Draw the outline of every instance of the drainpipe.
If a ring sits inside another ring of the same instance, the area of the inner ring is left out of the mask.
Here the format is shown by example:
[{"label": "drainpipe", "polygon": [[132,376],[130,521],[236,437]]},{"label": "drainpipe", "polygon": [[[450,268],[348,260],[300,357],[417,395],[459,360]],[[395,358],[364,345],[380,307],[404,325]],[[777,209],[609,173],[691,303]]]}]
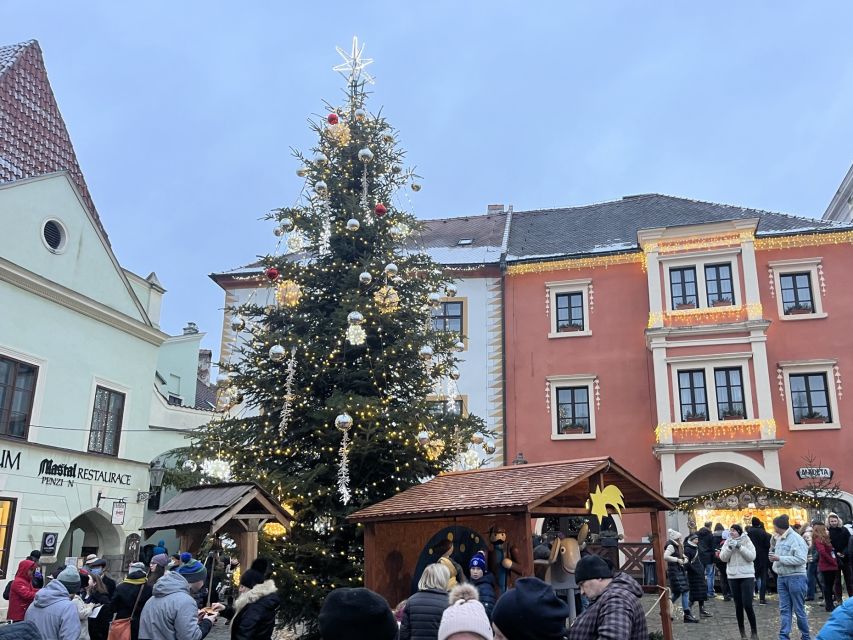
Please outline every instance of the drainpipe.
[{"label": "drainpipe", "polygon": [[506,304],[505,300],[506,290],[506,275],[508,243],[513,213],[513,206],[509,205],[506,219],[501,248],[500,263],[501,325],[502,369],[502,427],[503,449],[503,465],[507,466],[508,462],[507,446],[508,442],[507,417],[507,389],[506,374],[507,370],[506,363],[507,358],[506,343]]}]

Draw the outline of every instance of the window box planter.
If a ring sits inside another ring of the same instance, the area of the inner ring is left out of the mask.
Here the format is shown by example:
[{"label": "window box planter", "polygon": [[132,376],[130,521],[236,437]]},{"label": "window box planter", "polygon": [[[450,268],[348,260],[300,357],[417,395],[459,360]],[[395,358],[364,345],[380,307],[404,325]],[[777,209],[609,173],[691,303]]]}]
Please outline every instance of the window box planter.
[{"label": "window box planter", "polygon": [[583,325],[577,324],[570,324],[566,325],[562,325],[558,327],[558,332],[580,332],[584,330]]},{"label": "window box planter", "polygon": [[701,415],[691,415],[685,416],[684,421],[687,422],[703,422],[707,421],[707,416],[699,414]]},{"label": "window box planter", "polygon": [[681,303],[676,305],[675,306],[675,310],[685,310],[696,309],[696,304],[694,303]]},{"label": "window box planter", "polygon": [[733,415],[724,415],[721,420],[727,421],[740,420],[744,420],[746,416],[742,415],[738,415],[737,414]]},{"label": "window box planter", "polygon": [[582,435],[587,433],[587,427],[580,425],[572,425],[568,426],[564,426],[559,429],[560,435]]},{"label": "window box planter", "polygon": [[796,305],[788,308],[785,312],[786,315],[804,315],[813,314],[814,312],[813,308],[809,306],[801,305]]},{"label": "window box planter", "polygon": [[799,424],[823,424],[827,423],[827,416],[815,416],[811,417],[802,417]]},{"label": "window box planter", "polygon": [[733,304],[732,300],[723,298],[725,299],[720,299],[713,302],[711,306],[714,307],[723,307],[732,306]]}]

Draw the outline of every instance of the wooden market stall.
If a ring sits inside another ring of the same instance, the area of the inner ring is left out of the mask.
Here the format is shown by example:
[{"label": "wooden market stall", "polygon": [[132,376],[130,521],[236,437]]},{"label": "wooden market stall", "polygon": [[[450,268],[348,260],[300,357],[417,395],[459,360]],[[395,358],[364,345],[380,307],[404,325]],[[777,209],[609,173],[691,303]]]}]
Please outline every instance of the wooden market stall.
[{"label": "wooden market stall", "polygon": [[178,537],[181,550],[197,554],[207,534],[227,534],[237,542],[240,553],[240,566],[247,569],[258,554],[258,531],[269,522],[275,522],[288,530],[293,518],[277,500],[255,483],[221,483],[200,486],[182,490],[158,510],[155,515],[143,523],[143,530],[148,537],[158,530],[175,529]]},{"label": "wooden market stall", "polygon": [[[464,553],[466,546],[488,545],[488,532],[493,525],[506,530],[507,538],[518,550],[518,561],[524,576],[534,575],[531,523],[533,518],[558,516],[649,513],[658,586],[666,584],[663,548],[665,537],[660,512],[675,509],[673,504],[640,481],[610,458],[605,457],[513,466],[443,474],[351,515],[349,520],[364,524],[365,586],[383,595],[392,606],[411,595],[413,582],[437,532],[447,531],[450,540],[454,532],[464,532],[464,538],[453,540]],[[665,638],[672,639],[671,621],[665,607],[661,607],[661,619]],[[614,504],[619,496],[622,505]]]}]

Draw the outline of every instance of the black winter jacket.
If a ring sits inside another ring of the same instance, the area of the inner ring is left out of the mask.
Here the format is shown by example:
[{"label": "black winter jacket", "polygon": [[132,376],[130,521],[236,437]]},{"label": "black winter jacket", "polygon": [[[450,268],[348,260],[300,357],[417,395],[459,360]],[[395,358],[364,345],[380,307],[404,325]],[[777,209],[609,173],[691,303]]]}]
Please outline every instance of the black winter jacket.
[{"label": "black winter jacket", "polygon": [[699,556],[701,563],[706,567],[714,561],[714,554],[717,548],[715,542],[714,536],[711,530],[707,529],[706,527],[702,527],[697,531]]},{"label": "black winter jacket", "polygon": [[485,610],[490,621],[497,598],[495,582],[492,574],[487,573],[477,580],[471,580],[471,582],[477,589],[479,595],[479,599]]},{"label": "black winter jacket", "polygon": [[275,583],[270,579],[239,596],[232,606],[228,607],[221,615],[227,618],[231,618],[230,629],[230,636],[232,640],[270,640],[275,628],[276,614],[280,606],[280,599]]},{"label": "black winter jacket", "polygon": [[[146,583],[141,585],[126,582],[122,582],[117,586],[110,603],[109,614],[114,615],[118,619],[124,619],[129,618],[134,610],[134,606],[138,595],[140,600],[136,606],[135,613],[131,623],[131,640],[138,640],[139,634],[139,624],[143,607],[152,594],[152,587]],[[143,589],[140,596],[139,588]]]},{"label": "black winter jacket", "polygon": [[758,578],[765,575],[769,560],[768,556],[770,551],[771,535],[762,527],[747,527],[747,534],[755,548],[756,556],[753,563]]},{"label": "black winter jacket", "polygon": [[698,547],[694,547],[688,543],[685,545],[684,552],[689,561],[685,566],[687,575],[691,602],[697,602],[704,603],[707,599],[707,584],[704,573],[704,566],[701,560],[701,552]]},{"label": "black winter jacket", "polygon": [[443,612],[449,606],[448,593],[444,591],[432,590],[425,590],[413,594],[408,600],[404,610],[400,629],[399,640],[437,640],[438,632]]},{"label": "black winter jacket", "polygon": [[841,554],[846,555],[851,537],[850,533],[845,526],[840,526],[836,527],[827,527],[827,529],[831,543],[836,554]]}]

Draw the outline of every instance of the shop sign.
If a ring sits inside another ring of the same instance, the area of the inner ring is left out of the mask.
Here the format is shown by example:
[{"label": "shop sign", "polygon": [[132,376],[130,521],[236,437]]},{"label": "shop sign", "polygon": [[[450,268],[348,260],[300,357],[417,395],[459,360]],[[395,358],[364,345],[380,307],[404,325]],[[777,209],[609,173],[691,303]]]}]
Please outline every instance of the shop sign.
[{"label": "shop sign", "polygon": [[38,474],[43,485],[62,486],[74,486],[75,480],[82,480],[129,486],[131,482],[131,474],[126,474],[106,471],[99,469],[83,467],[76,463],[72,464],[55,463],[52,459],[45,458],[40,463]]},{"label": "shop sign", "polygon": [[796,471],[798,478],[802,480],[807,479],[820,479],[831,480],[834,473],[832,469],[824,467],[802,467]]},{"label": "shop sign", "polygon": [[41,544],[41,554],[44,556],[54,556],[56,552],[58,533],[52,532],[43,532]]},{"label": "shop sign", "polygon": [[9,469],[20,470],[20,466],[21,452],[15,452],[14,458],[11,451],[7,449],[2,449],[0,452],[0,469]]},{"label": "shop sign", "polygon": [[112,514],[111,523],[114,525],[122,525],[124,524],[126,508],[127,503],[123,501],[113,502],[112,509]]}]

